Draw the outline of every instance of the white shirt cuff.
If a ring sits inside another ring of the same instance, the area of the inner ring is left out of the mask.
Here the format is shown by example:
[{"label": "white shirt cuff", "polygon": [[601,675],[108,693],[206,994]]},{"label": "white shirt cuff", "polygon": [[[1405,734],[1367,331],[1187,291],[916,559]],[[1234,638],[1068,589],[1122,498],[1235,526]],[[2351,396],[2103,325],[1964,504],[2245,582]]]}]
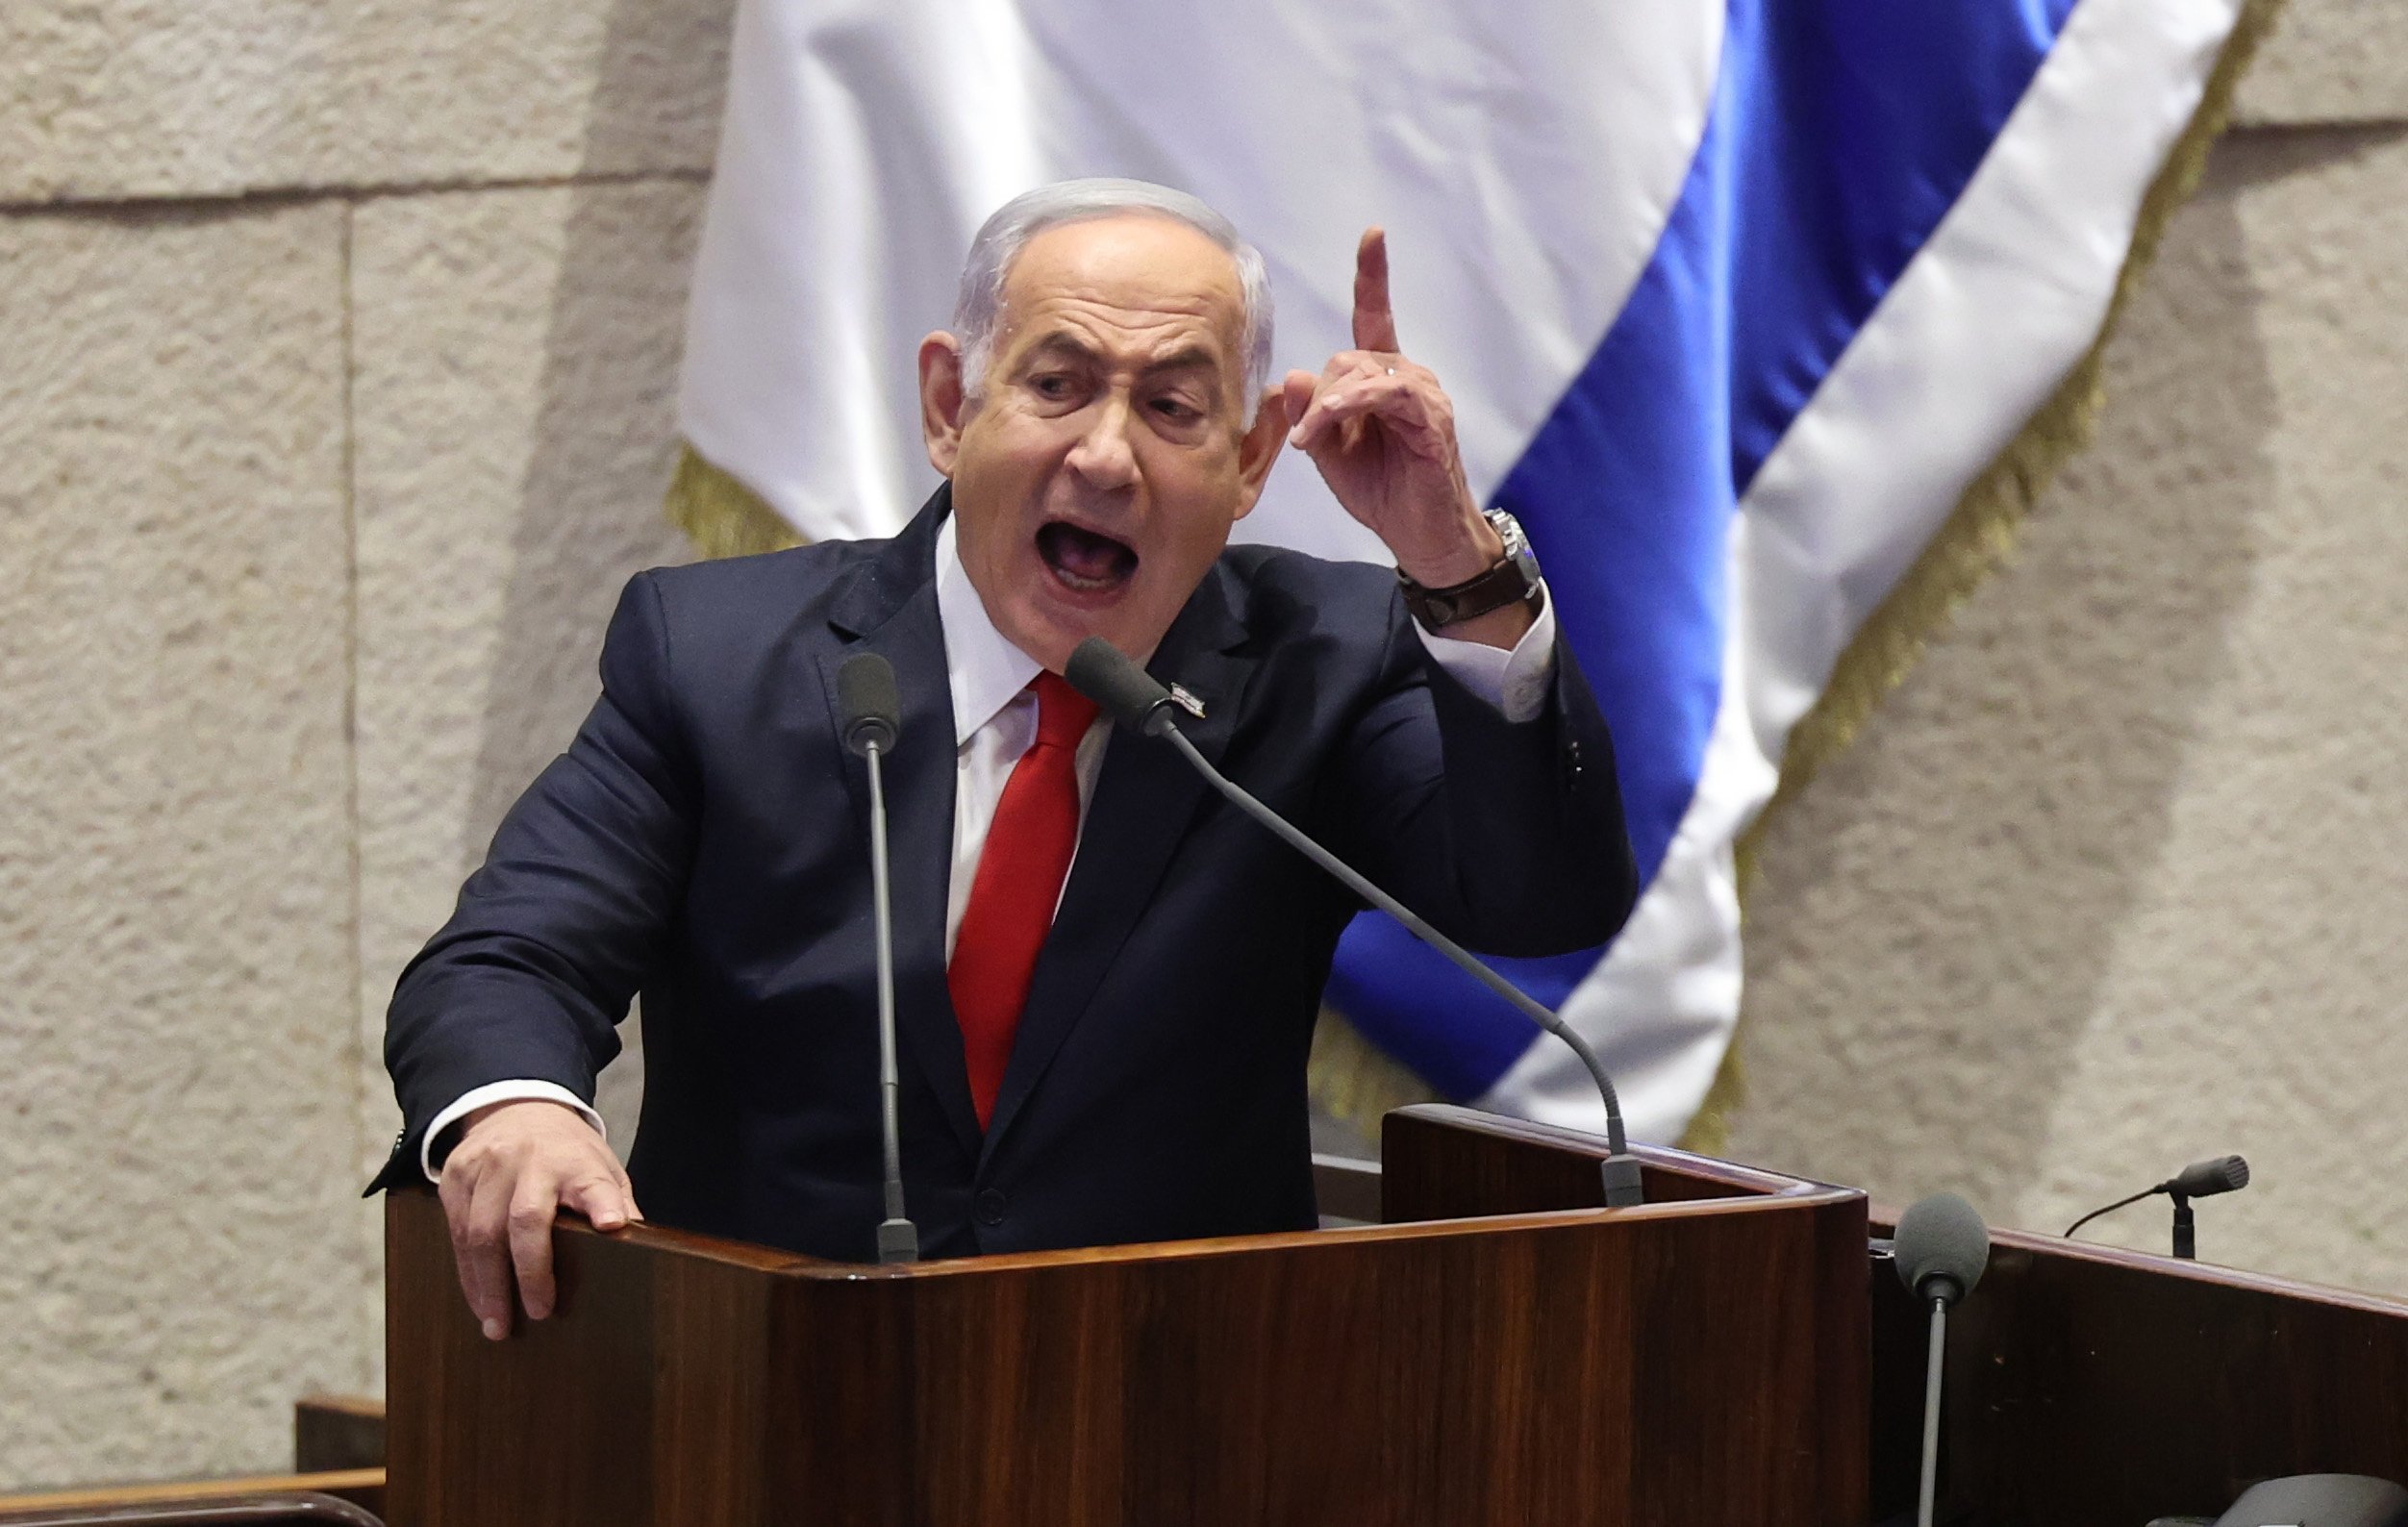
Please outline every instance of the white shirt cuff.
[{"label": "white shirt cuff", "polygon": [[420,1169],[430,1182],[439,1182],[439,1173],[431,1163],[432,1145],[449,1126],[481,1107],[502,1102],[540,1100],[560,1103],[577,1111],[608,1141],[607,1124],[590,1106],[564,1088],[546,1081],[528,1079],[500,1081],[472,1089],[436,1115],[421,1138]]},{"label": "white shirt cuff", "polygon": [[1554,674],[1553,652],[1556,626],[1550,597],[1542,582],[1540,607],[1530,628],[1510,651],[1475,641],[1434,635],[1415,621],[1414,628],[1430,654],[1457,682],[1499,711],[1510,723],[1532,721],[1544,712]]}]

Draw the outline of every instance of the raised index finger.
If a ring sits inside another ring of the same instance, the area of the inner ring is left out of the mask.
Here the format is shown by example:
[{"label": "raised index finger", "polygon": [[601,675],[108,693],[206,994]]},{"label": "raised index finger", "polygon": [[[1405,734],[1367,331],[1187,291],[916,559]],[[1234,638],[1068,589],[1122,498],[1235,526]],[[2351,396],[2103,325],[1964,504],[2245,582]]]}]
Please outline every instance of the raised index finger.
[{"label": "raised index finger", "polygon": [[1399,347],[1391,302],[1389,267],[1384,229],[1374,226],[1367,230],[1359,242],[1353,295],[1353,337],[1355,349],[1388,353],[1397,352]]}]

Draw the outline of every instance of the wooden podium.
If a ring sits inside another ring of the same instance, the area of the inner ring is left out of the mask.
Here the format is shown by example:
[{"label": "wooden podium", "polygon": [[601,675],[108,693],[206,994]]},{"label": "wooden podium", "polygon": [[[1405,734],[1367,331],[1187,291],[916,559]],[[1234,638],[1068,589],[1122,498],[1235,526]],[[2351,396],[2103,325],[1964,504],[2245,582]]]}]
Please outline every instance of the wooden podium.
[{"label": "wooden podium", "polygon": [[1859,1524],[1868,1520],[1869,1213],[1864,1195],[1666,1152],[1646,1152],[1648,1204],[1640,1210],[1563,1209],[1597,1199],[1596,1141],[1438,1107],[1392,1115],[1384,1135],[1381,1225],[1284,1235],[929,1263],[900,1268],[839,1264],[641,1226],[609,1237],[563,1224],[558,1313],[498,1345],[482,1340],[458,1290],[439,1206],[423,1190],[388,1199],[389,1520],[396,1527],[752,1527],[756,1524]]}]

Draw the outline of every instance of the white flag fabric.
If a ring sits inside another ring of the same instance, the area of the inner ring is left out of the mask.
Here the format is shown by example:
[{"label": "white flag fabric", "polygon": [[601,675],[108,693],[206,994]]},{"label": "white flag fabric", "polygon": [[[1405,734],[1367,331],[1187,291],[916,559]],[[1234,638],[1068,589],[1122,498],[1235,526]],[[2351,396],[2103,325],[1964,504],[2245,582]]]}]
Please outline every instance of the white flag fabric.
[{"label": "white flag fabric", "polygon": [[[1676,1139],[1713,1081],[1738,1015],[1741,966],[1732,843],[1771,794],[1784,745],[1858,628],[2099,333],[2148,187],[2195,113],[2243,0],[1860,0],[1839,7],[1767,0],[1365,0],[1338,7],[1243,0],[1183,9],[1098,0],[740,0],[726,120],[691,297],[679,418],[690,442],[812,538],[891,534],[935,487],[919,440],[913,358],[921,336],[947,323],[961,257],[987,213],[1031,185],[1084,175],[1127,175],[1189,189],[1227,213],[1267,257],[1278,311],[1273,376],[1346,349],[1353,245],[1367,224],[1388,228],[1401,343],[1449,388],[1474,490],[1520,517],[1545,566],[1563,627],[1611,722],[1644,895],[1610,949],[1506,968],[1589,1036],[1618,1077],[1634,1137]],[[1596,1128],[1602,1110],[1577,1061],[1382,918],[1364,917],[1343,940],[1329,998],[1362,1032],[1449,1095],[1548,1121]],[[1299,457],[1283,463],[1242,534],[1331,556],[1386,560]]]}]

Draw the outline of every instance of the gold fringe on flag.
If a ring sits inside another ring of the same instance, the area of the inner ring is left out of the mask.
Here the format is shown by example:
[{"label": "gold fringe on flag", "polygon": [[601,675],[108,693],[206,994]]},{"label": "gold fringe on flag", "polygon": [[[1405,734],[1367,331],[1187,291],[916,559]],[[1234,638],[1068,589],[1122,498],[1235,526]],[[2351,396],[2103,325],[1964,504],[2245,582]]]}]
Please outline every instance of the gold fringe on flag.
[{"label": "gold fringe on flag", "polygon": [[706,560],[780,550],[802,544],[805,538],[754,491],[735,476],[706,460],[689,444],[685,445],[665,496],[665,514],[670,524],[685,534],[700,558]]},{"label": "gold fringe on flag", "polygon": [[[1734,845],[1741,899],[1743,910],[1769,822],[1828,764],[1852,745],[1883,696],[1901,682],[1966,599],[2010,556],[2022,522],[2066,462],[2091,442],[2103,403],[2104,353],[2133,294],[2152,264],[2169,221],[2195,188],[2212,147],[2226,126],[2237,86],[2279,14],[2284,0],[2246,0],[2203,90],[2200,104],[2149,188],[2105,318],[2094,343],[2016,438],[1970,485],[1942,529],[1848,644],[1817,702],[1789,734],[1775,795]],[[1735,1116],[1746,1098],[1740,1027],[1707,1096],[1683,1136],[1683,1147],[1713,1155],[1727,1147]]]},{"label": "gold fringe on flag", "polygon": [[[1819,701],[1791,731],[1775,794],[1734,846],[1743,907],[1770,820],[1856,738],[1882,698],[1902,680],[1967,597],[2011,554],[2018,530],[2064,463],[2092,440],[2103,400],[2103,355],[2132,294],[2148,270],[2170,217],[2195,189],[2211,148],[2227,124],[2236,86],[2279,14],[2284,0],[2246,0],[2193,116],[2145,197],[2133,240],[2098,337],[2046,402],[1965,492],[1948,519],[1844,651]],[[1441,1097],[1420,1076],[1377,1048],[1335,1011],[1324,1009],[1313,1043],[1309,1075],[1310,1093],[1322,1111],[1375,1138],[1380,1117],[1393,1108]],[[706,558],[768,551],[801,543],[802,538],[744,485],[688,446],[667,493],[666,515]],[[1724,1149],[1745,1093],[1740,1027],[1708,1094],[1679,1143],[1711,1155]]]}]

